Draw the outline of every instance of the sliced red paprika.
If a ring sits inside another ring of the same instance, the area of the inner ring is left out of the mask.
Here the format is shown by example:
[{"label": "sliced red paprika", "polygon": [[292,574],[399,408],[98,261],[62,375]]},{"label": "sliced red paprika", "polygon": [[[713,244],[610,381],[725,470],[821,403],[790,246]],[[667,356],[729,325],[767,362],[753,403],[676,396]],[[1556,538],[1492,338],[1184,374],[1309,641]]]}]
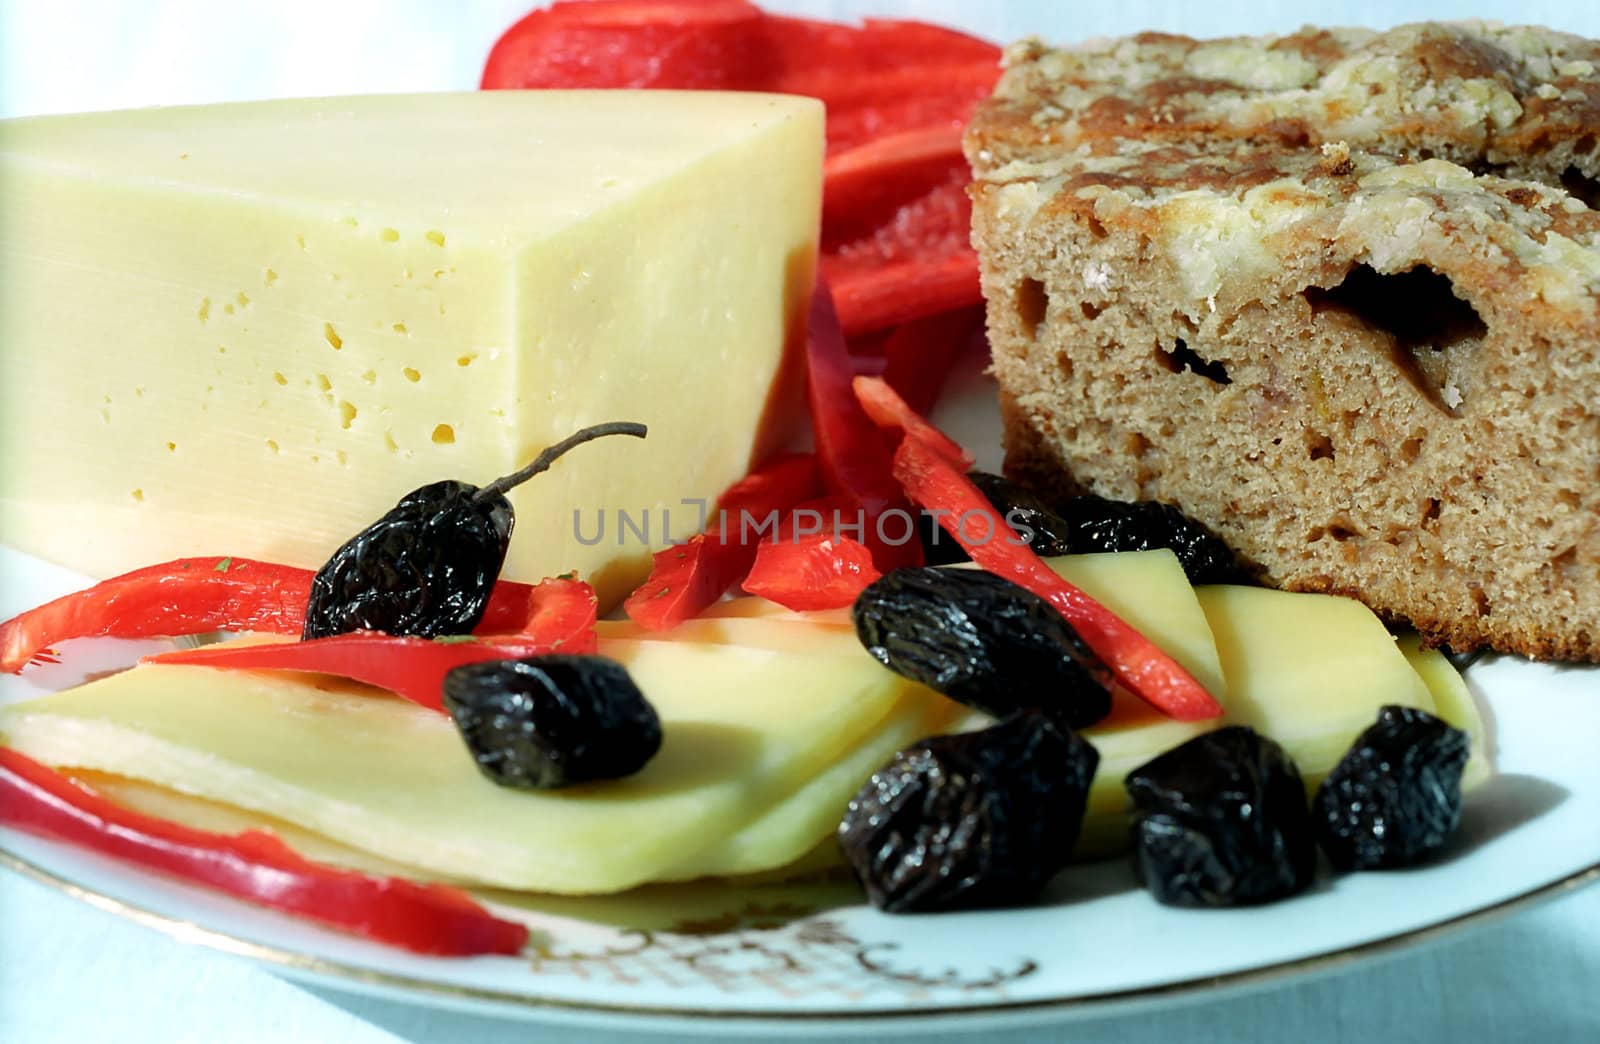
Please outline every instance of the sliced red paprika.
[{"label": "sliced red paprika", "polygon": [[881,428],[901,431],[907,436],[917,438],[938,451],[964,471],[973,465],[973,458],[957,443],[911,408],[883,378],[857,375],[853,381],[853,390],[866,413]]},{"label": "sliced red paprika", "polygon": [[827,280],[819,279],[810,308],[807,348],[808,396],[816,454],[825,490],[847,500],[863,525],[862,541],[870,550],[879,571],[921,564],[920,545],[914,538],[898,544],[886,538],[899,534],[880,533],[879,518],[891,510],[906,511],[906,502],[892,474],[890,456],[875,425],[862,409],[852,390],[853,364],[833,304]]},{"label": "sliced red paprika", "polygon": [[335,675],[382,688],[429,709],[443,711],[441,695],[444,676],[454,667],[487,660],[520,658],[551,653],[589,654],[598,647],[595,628],[597,599],[587,582],[557,577],[527,589],[521,607],[523,614],[517,633],[444,639],[393,636],[374,632],[357,632],[307,641],[240,645],[221,645],[171,652],[148,658],[148,662],[239,669],[299,671]]},{"label": "sliced red paprika", "polygon": [[298,634],[302,626],[313,572],[240,557],[187,558],[142,568],[61,597],[0,624],[0,670],[17,672],[38,652],[62,641],[84,637],[140,638],[232,630]]},{"label": "sliced red paprika", "polygon": [[954,169],[966,174],[967,165],[961,149],[961,127],[938,124],[878,137],[868,143],[830,157],[824,165],[823,220],[831,240],[843,240],[874,228],[892,217],[901,205],[948,181]]},{"label": "sliced red paprika", "polygon": [[909,408],[926,415],[936,403],[949,372],[968,350],[982,353],[982,358],[987,360],[988,354],[983,330],[984,316],[982,307],[969,307],[920,319],[895,327],[881,347],[884,366],[880,376],[898,392]]},{"label": "sliced red paprika", "polygon": [[699,614],[746,575],[754,558],[762,529],[771,529],[768,523],[817,491],[819,481],[814,454],[780,454],[730,487],[721,496],[704,532],[683,543],[655,552],[651,575],[623,604],[628,617],[649,630],[665,630]]},{"label": "sliced red paprika", "polygon": [[969,243],[970,201],[966,194],[967,174],[963,171],[906,205],[869,234],[841,242],[830,239],[827,228],[819,267],[833,288],[838,315],[846,335],[853,335],[982,302],[977,258]]},{"label": "sliced red paprika", "polygon": [[797,611],[835,609],[851,605],[862,590],[881,576],[867,547],[854,539],[825,531],[801,536],[763,541],[756,553],[754,562],[742,586],[745,591]]},{"label": "sliced red paprika", "polygon": [[482,88],[642,88],[762,90],[771,74],[772,63],[765,53],[764,13],[742,0],[585,0],[534,10],[509,28],[492,47],[481,80]]},{"label": "sliced red paprika", "polygon": [[[298,635],[302,630],[313,571],[232,556],[179,559],[138,569],[59,598],[0,623],[0,670],[17,673],[42,651],[62,641],[90,637],[141,638],[196,634],[219,630]],[[523,631],[536,603],[549,607],[551,599],[537,599],[533,586],[502,580],[495,585],[479,633]]]},{"label": "sliced red paprika", "polygon": [[[456,666],[491,660],[516,659],[558,651],[547,642],[527,637],[507,636],[459,641],[392,636],[375,632],[356,632],[305,641],[217,645],[165,653],[147,658],[145,663],[243,670],[276,670],[334,675],[381,688],[428,709],[443,712],[442,687],[445,675]],[[560,648],[561,652],[593,650]]]},{"label": "sliced red paprika", "polygon": [[315,863],[297,854],[272,833],[258,829],[233,835],[197,830],[128,809],[12,749],[0,747],[0,823],[37,835],[64,841],[260,905],[267,906],[380,942],[428,956],[517,955],[527,945],[528,928],[494,916],[466,893],[453,887],[364,874]]},{"label": "sliced red paprika", "polygon": [[545,579],[535,586],[500,580],[493,591],[484,618],[474,633],[493,641],[512,635],[531,638],[548,646],[548,650],[579,654],[591,652],[595,649],[595,624],[597,616],[597,595],[591,585],[572,576]]},{"label": "sliced red paprika", "polygon": [[915,504],[938,513],[938,521],[983,569],[1012,581],[1050,602],[1115,674],[1124,687],[1168,716],[1181,720],[1204,720],[1222,715],[1222,708],[1182,666],[1109,610],[1050,569],[1026,544],[1011,538],[1011,532],[999,514],[958,467],[935,448],[912,436],[903,439],[894,459],[894,472]]}]

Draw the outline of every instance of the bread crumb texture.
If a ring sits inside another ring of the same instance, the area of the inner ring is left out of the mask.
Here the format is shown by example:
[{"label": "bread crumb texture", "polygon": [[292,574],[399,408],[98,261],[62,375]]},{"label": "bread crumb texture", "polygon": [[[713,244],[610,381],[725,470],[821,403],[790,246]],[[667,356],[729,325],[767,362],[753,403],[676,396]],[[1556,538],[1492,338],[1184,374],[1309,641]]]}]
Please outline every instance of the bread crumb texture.
[{"label": "bread crumb texture", "polygon": [[1027,40],[1008,49],[1005,75],[966,133],[974,173],[974,241],[981,257],[995,372],[1001,384],[1009,472],[1052,488],[1177,503],[1232,544],[1273,585],[1346,594],[1457,649],[1488,647],[1531,656],[1600,661],[1600,82],[1600,43],[1539,28],[1432,22],[1387,31],[1306,29],[1289,36],[1202,41],[1156,33],[1062,49]]}]

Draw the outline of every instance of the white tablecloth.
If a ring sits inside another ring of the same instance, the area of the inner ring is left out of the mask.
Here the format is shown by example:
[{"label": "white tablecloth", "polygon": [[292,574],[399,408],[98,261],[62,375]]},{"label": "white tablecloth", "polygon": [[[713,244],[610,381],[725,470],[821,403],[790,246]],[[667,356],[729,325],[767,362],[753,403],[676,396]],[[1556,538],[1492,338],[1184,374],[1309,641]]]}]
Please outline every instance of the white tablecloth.
[{"label": "white tablecloth", "polygon": [[[0,4],[0,115],[278,96],[471,88],[490,43],[532,0],[278,0],[270,4],[189,0],[113,4],[86,0],[14,0]],[[467,1042],[506,1039],[508,1024],[294,986],[238,959],[186,946],[0,871],[0,1039],[15,1044],[51,1041],[338,1041],[343,1044],[441,1040]],[[1196,1001],[1151,1014],[1074,1024],[1071,1039],[1086,1041],[1326,1040],[1432,1042],[1600,1040],[1600,889],[1590,889],[1414,953],[1248,994]],[[1008,38],[1031,32],[1063,40],[1155,28],[1201,35],[1290,29],[1303,23],[1387,25],[1422,18],[1474,16],[1543,23],[1600,37],[1600,5],[1588,0],[1511,2],[1276,2],[1245,5],[1127,0],[1102,4],[960,0],[776,0],[767,6],[817,14],[907,12]],[[1034,1039],[1034,1033],[984,1034],[987,1040]]]}]

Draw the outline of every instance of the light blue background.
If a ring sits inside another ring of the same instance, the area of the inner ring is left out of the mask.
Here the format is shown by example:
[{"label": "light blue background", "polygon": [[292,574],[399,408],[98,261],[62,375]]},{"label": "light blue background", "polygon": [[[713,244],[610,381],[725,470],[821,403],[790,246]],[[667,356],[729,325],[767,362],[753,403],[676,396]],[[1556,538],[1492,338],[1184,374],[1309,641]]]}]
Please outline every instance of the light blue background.
[{"label": "light blue background", "polygon": [[[169,0],[159,3],[95,3],[84,0],[5,0],[0,5],[0,116],[298,95],[471,88],[491,41],[529,5],[521,0],[280,0],[258,3]],[[9,1042],[338,1041],[344,1044],[534,1039],[537,1034],[499,1022],[302,989],[241,961],[188,947],[0,871],[0,1040]],[[1263,1041],[1600,1041],[1600,889],[1592,889],[1415,953],[1312,980],[1144,1015],[1074,1025],[1074,1041]],[[1600,37],[1600,2],[1461,3],[1199,2],[875,2],[773,2],[768,7],[814,14],[906,14],[978,30],[998,40],[1033,33],[1064,41],[1152,28],[1201,35],[1289,30],[1306,23],[1387,25],[1427,18],[1481,17],[1542,24]],[[984,1033],[985,1040],[1038,1039],[1037,1033]]]}]

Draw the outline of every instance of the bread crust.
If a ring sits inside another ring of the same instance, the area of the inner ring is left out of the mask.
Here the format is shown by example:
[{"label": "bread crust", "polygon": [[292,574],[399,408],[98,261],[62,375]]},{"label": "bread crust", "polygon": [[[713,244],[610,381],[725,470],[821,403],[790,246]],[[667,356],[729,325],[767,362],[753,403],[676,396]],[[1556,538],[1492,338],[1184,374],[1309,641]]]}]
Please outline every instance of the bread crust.
[{"label": "bread crust", "polygon": [[1487,647],[1539,658],[1600,661],[1600,213],[1600,44],[1539,29],[1427,24],[1387,31],[1307,30],[1289,37],[1201,41],[1151,34],[1064,51],[1027,41],[1008,50],[1008,71],[966,135],[974,171],[974,241],[981,258],[995,373],[1001,383],[1008,471],[1050,489],[1174,503],[1224,537],[1270,584],[1349,595],[1459,651]]}]

